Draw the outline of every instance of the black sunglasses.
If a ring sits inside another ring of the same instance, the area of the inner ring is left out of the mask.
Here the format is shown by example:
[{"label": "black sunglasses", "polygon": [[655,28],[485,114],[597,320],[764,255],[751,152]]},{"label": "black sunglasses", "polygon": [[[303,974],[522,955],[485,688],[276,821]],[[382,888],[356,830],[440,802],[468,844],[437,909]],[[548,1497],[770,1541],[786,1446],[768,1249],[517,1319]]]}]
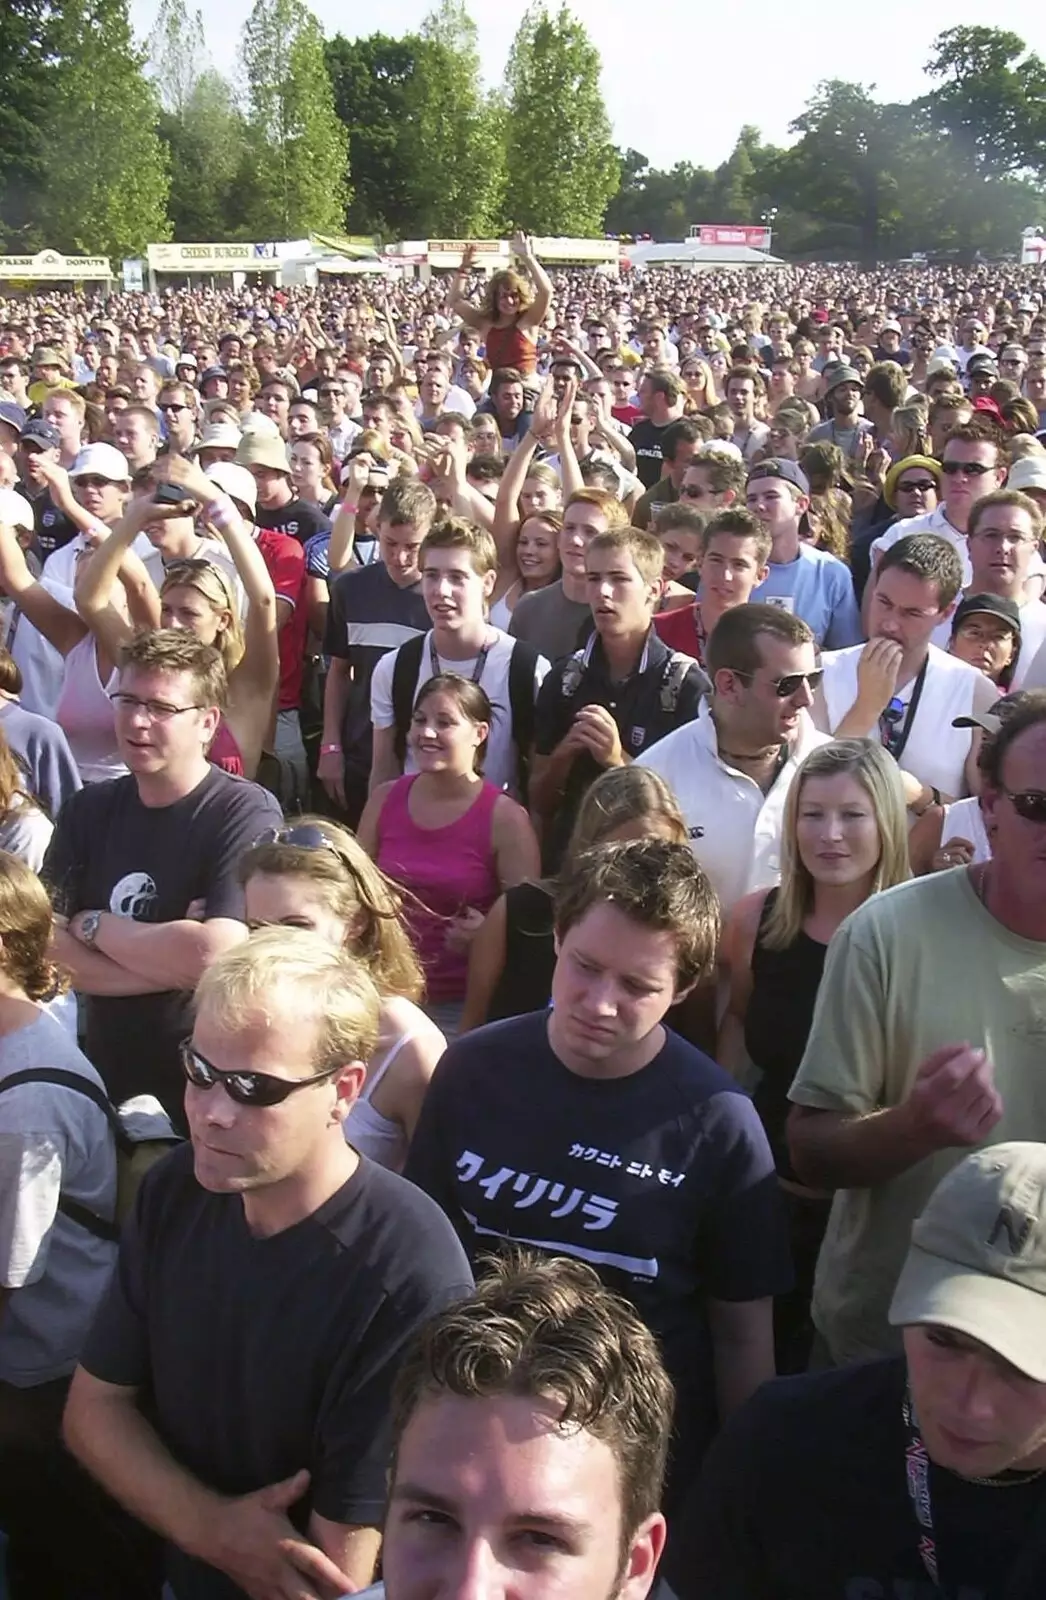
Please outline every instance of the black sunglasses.
[{"label": "black sunglasses", "polygon": [[905,480],[897,482],[897,492],[927,493],[937,488],[935,480],[929,478],[922,480]]},{"label": "black sunglasses", "polygon": [[1024,820],[1038,824],[1046,824],[1046,792],[1031,790],[1019,792],[1003,791],[1020,817]]},{"label": "black sunglasses", "polygon": [[[786,699],[797,693],[801,687],[807,686],[812,694],[821,686],[825,669],[816,669],[811,672],[786,674],[769,682],[777,698]],[[752,681],[756,674],[735,669],[735,676]]]},{"label": "black sunglasses", "polygon": [[191,1039],[185,1039],[179,1048],[181,1066],[187,1080],[195,1088],[208,1092],[219,1084],[236,1104],[255,1107],[271,1107],[283,1102],[293,1093],[329,1079],[343,1069],[341,1063],[304,1079],[285,1079],[269,1074],[251,1071],[231,1071],[219,1069],[207,1060],[193,1045]]},{"label": "black sunglasses", "polygon": [[282,828],[272,827],[265,830],[254,840],[254,846],[271,845],[289,845],[308,850],[326,850],[338,856],[339,853],[336,846],[316,824],[302,824]]},{"label": "black sunglasses", "polygon": [[941,471],[948,476],[964,475],[980,477],[996,469],[982,463],[974,462],[961,462],[952,460],[942,462]]}]

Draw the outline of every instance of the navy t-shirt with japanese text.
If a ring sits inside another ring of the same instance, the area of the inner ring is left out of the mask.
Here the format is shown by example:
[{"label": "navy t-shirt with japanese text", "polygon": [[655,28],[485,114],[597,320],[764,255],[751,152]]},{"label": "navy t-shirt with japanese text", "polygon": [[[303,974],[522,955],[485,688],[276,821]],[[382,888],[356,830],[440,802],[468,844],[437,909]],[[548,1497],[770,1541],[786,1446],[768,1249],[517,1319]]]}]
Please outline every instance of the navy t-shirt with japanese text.
[{"label": "navy t-shirt with japanese text", "polygon": [[432,1078],[404,1173],[440,1203],[457,1230],[472,1262],[511,1241],[590,1263],[607,1285],[631,1301],[658,1338],[678,1395],[672,1481],[681,1486],[691,1477],[717,1423],[706,1300],[749,1301],[782,1292],[792,1283],[786,1230],[773,1162],[762,1126],[749,1098],[718,1065],[669,1030],[654,1061],[628,1077],[584,1078],[563,1065],[548,1044],[546,1011],[480,1028],[451,1044]]}]

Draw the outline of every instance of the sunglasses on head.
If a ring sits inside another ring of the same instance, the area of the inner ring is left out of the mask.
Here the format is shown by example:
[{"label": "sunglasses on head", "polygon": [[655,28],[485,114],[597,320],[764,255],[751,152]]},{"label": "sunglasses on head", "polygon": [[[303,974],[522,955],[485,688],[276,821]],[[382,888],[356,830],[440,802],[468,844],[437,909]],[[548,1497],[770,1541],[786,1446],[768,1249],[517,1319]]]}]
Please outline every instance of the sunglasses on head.
[{"label": "sunglasses on head", "polygon": [[304,823],[293,826],[280,828],[271,827],[263,831],[254,842],[254,846],[271,845],[288,845],[307,850],[326,850],[336,855],[339,853],[335,845],[317,825]]},{"label": "sunglasses on head", "polygon": [[219,1084],[234,1102],[243,1106],[270,1107],[283,1103],[292,1093],[328,1080],[341,1070],[340,1064],[303,1079],[284,1079],[274,1075],[251,1071],[230,1071],[217,1068],[194,1047],[190,1039],[185,1039],[180,1046],[180,1062],[186,1079],[195,1088],[208,1092]]},{"label": "sunglasses on head", "polygon": [[[810,672],[786,674],[770,681],[770,686],[778,698],[785,699],[794,695],[805,685],[813,694],[821,685],[824,674],[824,669],[816,669]],[[756,674],[735,670],[735,676],[752,681]]]},{"label": "sunglasses on head", "polygon": [[1019,816],[1024,820],[1038,824],[1046,824],[1046,792],[1032,790],[1028,791],[1016,792],[1003,791]]}]

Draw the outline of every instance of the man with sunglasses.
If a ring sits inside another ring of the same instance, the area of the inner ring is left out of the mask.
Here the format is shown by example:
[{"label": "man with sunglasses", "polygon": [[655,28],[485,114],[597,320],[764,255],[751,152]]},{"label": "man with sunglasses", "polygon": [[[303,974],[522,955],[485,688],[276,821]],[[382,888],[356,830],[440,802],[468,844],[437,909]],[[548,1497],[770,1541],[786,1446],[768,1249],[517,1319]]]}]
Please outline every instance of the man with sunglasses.
[{"label": "man with sunglasses", "polygon": [[[264,827],[282,820],[276,799],[258,785],[229,775],[210,763],[208,753],[220,721],[227,686],[219,652],[181,629],[139,634],[124,651],[113,699],[117,747],[129,775],[87,787],[67,801],[58,819],[42,873],[66,922],[56,936],[56,954],[86,1000],[86,1051],[117,1103],[139,1093],[154,1093],[181,1126],[182,1085],[176,1046],[184,1035],[192,991],[207,963],[246,934],[236,868],[238,857]],[[202,900],[202,921],[188,910]]]},{"label": "man with sunglasses", "polygon": [[166,432],[166,451],[188,456],[192,452],[196,439],[197,410],[194,401],[194,395],[184,384],[168,383],[161,388],[157,401],[157,409],[163,420]]},{"label": "man with sunglasses", "polygon": [[815,728],[809,712],[820,680],[814,636],[804,620],[776,606],[746,603],[724,611],[705,645],[705,666],[713,688],[694,720],[666,735],[637,759],[661,775],[673,790],[688,827],[693,852],[706,871],[725,911],[753,889],[773,887],[779,880],[784,805],[795,771],[809,751],[829,738]]},{"label": "man with sunglasses", "polygon": [[812,1314],[831,1361],[838,1364],[898,1349],[899,1335],[888,1326],[887,1313],[912,1223],[936,1185],[968,1149],[1009,1140],[1046,1140],[1046,1108],[1042,1095],[1043,970],[1046,956],[1046,693],[1025,691],[1019,708],[1003,719],[973,713],[982,741],[978,763],[981,811],[991,851],[989,861],[932,874],[870,899],[845,922],[829,948],[813,1029],[793,1088],[789,1136],[795,1170],[806,1184],[838,1191],[818,1267]]},{"label": "man with sunglasses", "polygon": [[202,975],[179,1055],[190,1143],[147,1174],[121,1245],[118,1266],[72,1383],[64,1427],[70,1447],[116,1500],[166,1538],[169,1582],[175,1600],[335,1596],[369,1585],[379,1551],[391,1436],[391,1388],[405,1345],[421,1322],[471,1288],[471,1272],[450,1224],[432,1201],[397,1175],[360,1156],[345,1139],[345,1119],[359,1096],[378,1033],[379,998],[365,968],[312,933],[273,927],[221,956]]},{"label": "man with sunglasses", "polygon": [[810,627],[818,644],[835,650],[849,646],[863,638],[851,574],[843,562],[801,538],[800,530],[810,505],[810,485],[798,463],[774,457],[750,469],[746,486],[746,507],[768,528],[772,542],[768,576],[752,593],[754,602],[776,605],[801,617]]}]

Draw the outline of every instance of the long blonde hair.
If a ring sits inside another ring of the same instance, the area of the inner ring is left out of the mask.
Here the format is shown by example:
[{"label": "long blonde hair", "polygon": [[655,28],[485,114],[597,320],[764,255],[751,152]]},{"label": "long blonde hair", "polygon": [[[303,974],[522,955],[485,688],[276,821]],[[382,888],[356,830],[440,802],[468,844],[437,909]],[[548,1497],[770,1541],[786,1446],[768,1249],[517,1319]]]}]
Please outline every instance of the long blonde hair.
[{"label": "long blonde hair", "polygon": [[631,764],[625,767],[609,769],[600,775],[584,794],[564,856],[567,863],[587,850],[603,843],[619,828],[641,819],[648,822],[663,821],[671,831],[673,842],[688,843],[688,830],[672,790],[660,775],[650,769]]},{"label": "long blonde hair", "polygon": [[869,893],[874,894],[907,880],[911,875],[908,850],[907,814],[899,770],[895,762],[877,741],[843,738],[818,747],[806,757],[795,776],[786,801],[783,820],[781,885],[761,936],[764,947],[779,950],[790,947],[799,936],[804,921],[814,907],[815,885],[797,847],[797,822],[804,785],[809,778],[850,775],[861,785],[871,802],[881,845]]},{"label": "long blonde hair", "polygon": [[255,875],[303,877],[318,889],[332,914],[346,925],[346,944],[365,965],[382,996],[398,995],[418,1003],[424,992],[424,977],[402,919],[402,900],[398,889],[374,864],[350,832],[324,817],[305,815],[288,824],[288,829],[313,828],[326,842],[318,847],[286,842],[263,842],[250,847],[239,860],[238,875],[242,887]]},{"label": "long blonde hair", "polygon": [[238,603],[226,573],[214,563],[197,559],[172,562],[167,568],[160,591],[161,599],[172,588],[192,588],[217,612],[224,611],[228,613],[228,622],[216,635],[214,646],[221,656],[226,673],[229,677],[244,656],[245,644]]}]

